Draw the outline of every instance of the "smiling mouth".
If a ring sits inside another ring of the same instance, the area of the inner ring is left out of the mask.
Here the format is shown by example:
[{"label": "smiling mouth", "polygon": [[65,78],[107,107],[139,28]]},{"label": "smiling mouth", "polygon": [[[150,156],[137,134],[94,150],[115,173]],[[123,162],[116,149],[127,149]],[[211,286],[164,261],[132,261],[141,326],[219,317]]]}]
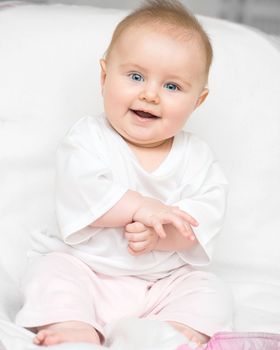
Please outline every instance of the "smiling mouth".
[{"label": "smiling mouth", "polygon": [[139,117],[145,119],[158,119],[159,117],[148,112],[143,111],[139,110],[130,110],[134,113]]}]

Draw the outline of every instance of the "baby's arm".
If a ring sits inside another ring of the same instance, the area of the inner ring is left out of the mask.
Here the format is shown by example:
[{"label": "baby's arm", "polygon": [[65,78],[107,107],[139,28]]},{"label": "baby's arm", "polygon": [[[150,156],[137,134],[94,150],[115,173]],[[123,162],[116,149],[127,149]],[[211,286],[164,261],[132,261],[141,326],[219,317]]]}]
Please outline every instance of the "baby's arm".
[{"label": "baby's arm", "polygon": [[143,201],[143,197],[138,193],[134,191],[129,190],[125,194],[114,206],[103,215],[91,224],[91,226],[96,227],[123,227],[129,223],[133,221],[133,216]]},{"label": "baby's arm", "polygon": [[128,224],[136,221],[141,223],[148,227],[152,227],[159,237],[166,238],[166,233],[163,225],[169,224],[175,228],[181,235],[188,236],[190,233],[190,225],[197,226],[198,224],[196,220],[188,214],[177,207],[166,205],[158,200],[144,196],[134,191],[129,190],[121,199],[120,201],[102,216],[90,225],[94,227],[124,227]]}]

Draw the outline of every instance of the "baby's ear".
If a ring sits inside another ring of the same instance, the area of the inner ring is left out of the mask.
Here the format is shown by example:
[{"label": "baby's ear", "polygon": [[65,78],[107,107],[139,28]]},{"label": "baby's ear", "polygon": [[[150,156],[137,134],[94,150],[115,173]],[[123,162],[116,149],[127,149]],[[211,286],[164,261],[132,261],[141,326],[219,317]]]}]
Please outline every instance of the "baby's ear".
[{"label": "baby's ear", "polygon": [[101,58],[103,59],[100,59],[101,74],[100,79],[101,85],[102,91],[103,89],[106,78],[106,63],[105,59]]},{"label": "baby's ear", "polygon": [[208,88],[204,88],[201,93],[197,100],[195,107],[196,108],[200,106],[205,100],[209,93],[209,89]]}]

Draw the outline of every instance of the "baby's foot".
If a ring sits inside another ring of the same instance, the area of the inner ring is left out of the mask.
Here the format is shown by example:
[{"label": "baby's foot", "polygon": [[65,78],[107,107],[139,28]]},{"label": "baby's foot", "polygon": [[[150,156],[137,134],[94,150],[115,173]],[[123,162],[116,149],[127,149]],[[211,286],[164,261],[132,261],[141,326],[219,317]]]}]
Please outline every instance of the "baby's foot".
[{"label": "baby's foot", "polygon": [[201,347],[202,349],[206,345],[210,338],[208,336],[182,324],[172,321],[167,322],[187,338],[187,341],[188,347],[193,349]]},{"label": "baby's foot", "polygon": [[85,342],[97,344],[100,344],[100,339],[98,334],[96,330],[92,326],[84,322],[72,321],[57,323],[40,327],[38,327],[38,332],[32,342],[37,345],[44,345],[48,346],[66,342]]}]

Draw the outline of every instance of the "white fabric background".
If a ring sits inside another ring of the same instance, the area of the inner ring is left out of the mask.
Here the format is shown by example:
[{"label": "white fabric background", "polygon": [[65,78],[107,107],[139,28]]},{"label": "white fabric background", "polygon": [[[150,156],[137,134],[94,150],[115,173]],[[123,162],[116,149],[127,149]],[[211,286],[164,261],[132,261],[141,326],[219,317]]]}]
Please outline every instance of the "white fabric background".
[{"label": "white fabric background", "polygon": [[[85,115],[102,112],[102,102],[99,90],[99,70],[98,61],[105,50],[114,26],[126,12],[122,11],[60,5],[48,6],[23,6],[0,10],[0,245],[0,265],[7,277],[1,278],[1,299],[6,315],[12,318],[18,301],[16,287],[26,264],[26,250],[29,245],[29,234],[42,227],[51,232],[56,229],[53,200],[54,154],[57,144],[68,128],[78,119]],[[236,302],[236,330],[280,332],[280,263],[279,254],[280,232],[280,100],[279,96],[280,68],[280,53],[263,35],[244,27],[218,20],[200,17],[213,42],[215,58],[209,83],[210,89],[209,99],[192,117],[187,128],[195,132],[209,143],[220,161],[230,182],[230,191],[226,223],[216,250],[216,257],[211,268],[227,281],[233,290]],[[12,290],[16,290],[13,306],[8,302]],[[7,281],[8,287],[4,287],[3,280]]]}]

